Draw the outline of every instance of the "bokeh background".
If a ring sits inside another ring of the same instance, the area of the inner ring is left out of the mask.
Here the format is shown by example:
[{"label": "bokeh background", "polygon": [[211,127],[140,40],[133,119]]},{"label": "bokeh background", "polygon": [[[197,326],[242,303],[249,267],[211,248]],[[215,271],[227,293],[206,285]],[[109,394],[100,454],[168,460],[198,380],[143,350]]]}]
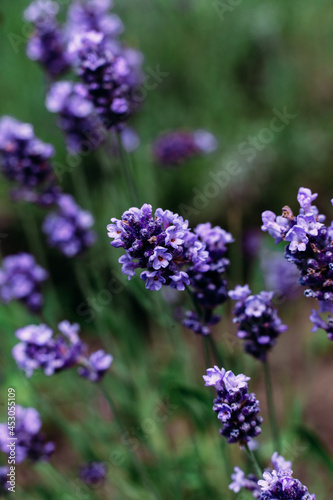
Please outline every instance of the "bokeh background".
[{"label": "bokeh background", "polygon": [[[230,248],[231,267],[229,277],[231,285],[248,282],[254,291],[275,287],[280,316],[290,329],[282,335],[271,357],[276,403],[286,459],[293,459],[295,473],[320,500],[332,498],[333,450],[331,360],[332,348],[323,331],[313,335],[308,317],[314,304],[298,290],[292,268],[279,283],[270,272],[274,266],[271,261],[284,253],[260,232],[261,212],[267,208],[279,213],[285,203],[296,209],[296,192],[301,185],[319,193],[318,207],[331,218],[333,185],[331,172],[333,119],[332,4],[327,0],[286,0],[219,3],[208,0],[115,0],[115,12],[121,16],[126,28],[122,38],[145,54],[144,71],[160,71],[166,74],[148,94],[141,110],[131,121],[142,141],[133,155],[136,181],[141,201],[182,213],[190,220],[190,227],[209,220],[231,232],[237,241]],[[203,387],[204,364],[201,339],[178,325],[174,311],[186,298],[175,305],[166,302],[160,294],[147,292],[139,278],[128,283],[116,263],[121,252],[110,248],[105,228],[111,217],[119,217],[130,204],[119,187],[122,181],[118,158],[95,153],[82,157],[78,165],[60,175],[63,189],[74,194],[79,204],[94,214],[99,242],[82,258],[68,260],[47,248],[40,231],[43,211],[23,203],[13,203],[8,196],[8,185],[2,177],[0,184],[0,226],[2,255],[28,250],[51,272],[51,279],[45,287],[46,315],[56,321],[66,318],[82,325],[83,338],[94,347],[103,344],[116,357],[107,381],[126,433],[121,434],[100,390],[69,372],[48,378],[39,373],[28,382],[17,369],[10,353],[16,328],[38,321],[17,304],[0,307],[1,414],[4,421],[7,387],[15,386],[19,404],[35,406],[43,416],[44,430],[58,445],[50,464],[18,467],[20,489],[16,497],[28,500],[102,498],[143,500],[154,498],[146,485],[151,483],[162,499],[173,495],[176,499],[235,498],[227,488],[232,465],[247,467],[246,460],[236,446],[228,447],[227,468],[223,461],[226,450],[218,433],[218,423],[211,409],[212,394]],[[0,115],[9,115],[34,125],[37,136],[55,146],[57,165],[69,164],[64,140],[54,117],[45,109],[45,81],[43,71],[24,54],[30,28],[21,18],[28,1],[2,2],[0,9],[0,60],[2,69],[0,83]],[[161,169],[152,162],[151,144],[159,133],[178,128],[210,130],[220,141],[217,151],[173,169]],[[265,396],[261,366],[243,353],[226,304],[224,319],[213,332],[230,368],[249,374],[266,416]],[[95,455],[109,464],[108,480],[101,488],[90,490],[77,480],[77,466]],[[213,196],[204,193],[212,174],[227,170],[230,160],[238,163],[237,173]],[[294,115],[280,132],[265,132],[277,112]],[[263,461],[272,454],[267,420],[258,451]],[[131,463],[133,452],[143,467],[146,484]],[[104,296],[111,278],[115,278],[117,292]],[[157,407],[164,418],[155,419]],[[252,498],[244,493],[238,498]]]}]

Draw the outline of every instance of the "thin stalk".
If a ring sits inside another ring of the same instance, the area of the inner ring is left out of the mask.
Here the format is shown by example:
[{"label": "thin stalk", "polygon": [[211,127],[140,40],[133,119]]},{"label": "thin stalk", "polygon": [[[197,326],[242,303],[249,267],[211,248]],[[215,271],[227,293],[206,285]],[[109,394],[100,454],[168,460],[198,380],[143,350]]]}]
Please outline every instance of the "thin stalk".
[{"label": "thin stalk", "polygon": [[210,355],[209,342],[208,344],[207,338],[203,337],[202,336],[204,349],[205,359],[205,368],[207,368],[211,366]]},{"label": "thin stalk", "polygon": [[133,174],[128,160],[127,153],[124,149],[121,138],[121,135],[118,131],[116,135],[117,137],[118,149],[121,162],[126,182],[132,202],[135,206],[139,206],[139,198],[133,177]]},{"label": "thin stalk", "polygon": [[273,442],[275,447],[275,451],[280,452],[280,440],[278,427],[276,417],[273,394],[269,363],[267,359],[263,364],[264,366],[265,381],[266,389],[267,400],[271,430]]},{"label": "thin stalk", "polygon": [[[142,479],[143,484],[150,490],[157,500],[163,500],[159,493],[155,488],[155,487],[151,482],[143,466],[135,454],[129,448],[130,455],[133,461],[133,465]],[[108,403],[110,409],[118,425],[120,432],[123,434],[127,433],[126,429],[125,429],[121,418],[117,411],[115,406],[110,395],[103,382],[100,385],[103,394]]]},{"label": "thin stalk", "polygon": [[224,365],[223,359],[215,342],[211,334],[206,336],[207,340],[207,342],[209,342],[212,352],[216,359],[219,365],[219,367],[223,367]]},{"label": "thin stalk", "polygon": [[260,478],[262,477],[262,471],[260,466],[253,451],[249,448],[248,443],[247,445],[246,443],[245,448],[256,473],[259,479]]}]

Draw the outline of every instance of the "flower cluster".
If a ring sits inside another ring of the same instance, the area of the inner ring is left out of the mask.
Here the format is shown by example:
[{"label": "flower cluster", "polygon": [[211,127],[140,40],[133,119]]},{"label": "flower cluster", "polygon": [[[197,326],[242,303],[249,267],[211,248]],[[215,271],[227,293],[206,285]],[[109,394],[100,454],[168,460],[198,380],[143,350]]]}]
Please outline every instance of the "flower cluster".
[{"label": "flower cluster", "polygon": [[309,494],[307,488],[300,483],[300,481],[292,477],[293,473],[291,469],[292,463],[286,460],[275,451],[271,459],[273,468],[267,468],[263,474],[263,479],[259,480],[255,475],[251,474],[247,476],[244,473],[239,467],[235,467],[234,472],[231,477],[233,481],[229,486],[229,489],[237,493],[244,489],[250,491],[255,499],[264,500],[287,500],[291,499],[298,500],[315,500],[317,496]]},{"label": "flower cluster", "polygon": [[11,451],[8,445],[13,438],[10,432],[14,432],[15,436],[15,459],[16,463],[20,463],[27,459],[36,462],[42,460],[48,460],[55,448],[54,442],[47,442],[41,431],[42,424],[40,416],[37,410],[33,408],[25,408],[19,405],[15,405],[15,426],[12,431],[9,430],[7,422],[0,424],[0,449],[9,455]]},{"label": "flower cluster", "polygon": [[222,424],[221,434],[227,439],[228,443],[238,443],[241,445],[245,445],[261,433],[262,417],[258,415],[260,410],[259,403],[254,393],[249,393],[247,382],[251,379],[242,374],[236,375],[231,371],[226,371],[216,366],[207,370],[207,375],[203,376],[206,386],[214,386],[217,393],[217,397],[214,401],[213,411],[217,414],[218,418]]},{"label": "flower cluster", "polygon": [[94,462],[83,465],[80,469],[80,479],[86,484],[92,486],[99,484],[105,479],[107,472],[106,465],[102,462]]},{"label": "flower cluster", "polygon": [[318,213],[318,208],[311,203],[316,199],[317,194],[312,194],[311,190],[306,188],[300,188],[297,198],[301,208],[298,216],[294,216],[290,208],[286,206],[283,210],[283,215],[278,217],[271,211],[265,211],[262,215],[263,224],[261,230],[266,231],[273,237],[277,243],[283,240],[288,243],[285,250],[285,258],[296,265],[300,273],[300,284],[307,287],[305,295],[324,301],[333,302],[333,266],[332,262],[333,225],[328,227],[324,225],[325,217]]},{"label": "flower cluster", "polygon": [[233,311],[234,317],[233,321],[238,327],[237,337],[244,340],[244,347],[245,351],[261,361],[265,362],[269,350],[275,345],[277,337],[288,328],[279,318],[276,309],[272,303],[273,292],[261,292],[256,295],[252,295],[248,285],[243,286],[237,286],[234,291],[229,291],[229,295],[231,299],[237,301]]},{"label": "flower cluster", "polygon": [[47,109],[51,112],[59,114],[58,125],[65,135],[68,149],[70,153],[78,153],[92,151],[98,148],[105,139],[101,131],[101,124],[95,114],[93,105],[89,98],[86,88],[81,84],[75,84],[69,81],[61,81],[53,84],[47,96],[46,105]]},{"label": "flower cluster", "polygon": [[137,88],[142,82],[141,66],[142,60],[141,54],[132,50],[128,50],[109,44],[108,39],[104,33],[95,31],[75,35],[70,45],[70,51],[77,66],[77,72],[87,89],[90,98],[94,105],[96,110],[102,121],[105,128],[109,129],[118,125],[129,117],[138,106],[138,98],[135,93]]},{"label": "flower cluster", "polygon": [[83,1],[76,1],[71,4],[68,10],[66,28],[68,38],[72,38],[79,33],[85,33],[91,31],[96,31],[104,34],[113,39],[122,34],[124,27],[120,18],[115,14],[110,12],[112,5],[111,0],[87,0]]},{"label": "flower cluster", "polygon": [[88,356],[87,353],[87,345],[82,342],[79,337],[79,324],[71,324],[67,321],[63,321],[58,325],[59,335],[54,337],[54,331],[45,324],[37,325],[29,325],[16,331],[15,335],[20,341],[13,349],[13,356],[19,368],[25,371],[26,377],[31,377],[35,370],[42,369],[45,374],[49,376],[77,365],[79,375],[94,382],[98,382],[104,375],[109,368],[112,362],[112,356],[101,350],[95,352]]},{"label": "flower cluster", "polygon": [[194,300],[201,311],[201,317],[195,312],[190,311],[186,313],[186,317],[183,322],[184,326],[201,335],[206,335],[210,333],[210,329],[207,325],[214,325],[220,320],[220,316],[214,314],[214,309],[225,302],[228,298],[227,287],[227,282],[224,278],[224,274],[228,268],[230,263],[225,256],[227,251],[227,245],[234,241],[231,234],[227,232],[218,226],[214,227],[210,223],[200,224],[193,230],[200,242],[204,245],[209,257],[206,262],[206,269],[202,271],[194,269],[190,266],[187,271],[189,278]]},{"label": "flower cluster", "polygon": [[111,246],[124,248],[127,252],[118,260],[122,265],[122,271],[130,280],[134,275],[137,268],[145,269],[139,274],[148,290],[161,290],[162,284],[181,291],[191,282],[188,273],[182,269],[186,266],[190,266],[193,273],[208,271],[210,267],[207,263],[208,253],[205,249],[205,244],[200,241],[197,235],[188,228],[188,221],[168,210],[164,211],[159,207],[153,215],[151,205],[145,204],[140,208],[131,208],[124,213],[121,220],[114,218],[110,219],[112,223],[107,226],[108,236],[112,239]]},{"label": "flower cluster", "polygon": [[47,237],[48,243],[51,247],[55,247],[67,257],[73,257],[81,253],[95,243],[96,236],[92,228],[94,221],[93,217],[90,212],[81,209],[76,203],[72,196],[67,194],[61,194],[57,201],[57,211],[51,213],[46,216],[43,225],[43,230]]},{"label": "flower cluster", "polygon": [[176,131],[165,133],[158,138],[153,145],[153,155],[155,160],[158,165],[166,167],[173,166],[178,166],[195,157],[213,152],[218,146],[216,138],[209,132],[205,130],[197,130],[195,131]]},{"label": "flower cluster", "polygon": [[50,202],[52,202],[55,195],[53,170],[50,160],[54,154],[54,148],[49,144],[44,143],[35,136],[33,128],[30,124],[20,122],[12,117],[5,116],[0,119],[0,158],[2,171],[6,178],[17,183],[21,189],[20,193],[22,198],[34,199],[33,190],[40,190],[44,195],[44,201],[51,197]]},{"label": "flower cluster", "polygon": [[41,283],[47,279],[48,273],[40,266],[36,262],[32,255],[25,253],[18,254],[5,257],[2,262],[2,266],[0,269],[0,299],[6,304],[14,300],[18,300],[28,307],[33,312],[39,312],[43,304],[43,298],[41,292]]},{"label": "flower cluster", "polygon": [[25,20],[33,24],[35,30],[27,45],[27,55],[31,60],[38,61],[51,77],[56,77],[65,72],[70,66],[69,56],[66,50],[66,44],[64,35],[56,19],[58,13],[59,7],[58,3],[50,0],[34,0],[24,12]]}]

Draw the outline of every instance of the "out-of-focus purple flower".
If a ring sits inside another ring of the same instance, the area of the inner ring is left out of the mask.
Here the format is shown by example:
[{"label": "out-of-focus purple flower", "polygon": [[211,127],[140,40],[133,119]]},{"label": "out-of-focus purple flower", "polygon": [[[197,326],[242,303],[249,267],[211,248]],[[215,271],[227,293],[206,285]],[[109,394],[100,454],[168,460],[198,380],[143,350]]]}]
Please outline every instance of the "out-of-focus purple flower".
[{"label": "out-of-focus purple flower", "polygon": [[122,266],[122,272],[131,279],[134,275],[137,268],[144,269],[140,276],[149,290],[159,290],[164,285],[181,290],[188,284],[189,277],[186,268],[191,267],[193,273],[208,270],[207,262],[208,254],[205,250],[205,245],[199,240],[198,236],[188,228],[188,221],[184,221],[182,217],[167,210],[157,209],[153,215],[151,205],[145,204],[140,209],[133,207],[124,213],[121,220],[113,218],[107,227],[108,235],[112,240],[111,245],[116,248],[123,247],[127,253],[118,259]]},{"label": "out-of-focus purple flower", "polygon": [[111,354],[106,354],[102,349],[91,354],[84,365],[85,366],[80,367],[78,371],[80,376],[84,377],[93,382],[97,382],[102,379],[105,374],[111,365],[113,358]]},{"label": "out-of-focus purple flower", "polygon": [[[224,274],[228,269],[230,262],[225,256],[227,251],[227,246],[234,241],[232,235],[218,226],[214,227],[209,223],[199,224],[194,230],[200,241],[205,246],[208,256],[205,269],[200,272],[190,266],[187,270],[193,297],[201,311],[201,318],[199,318],[197,312],[188,314],[182,324],[186,327],[192,329],[195,333],[206,334],[208,328],[215,324],[220,320],[220,316],[214,314],[215,308],[224,303],[228,299],[227,286],[227,282],[224,277]],[[199,328],[201,322],[203,329]]]},{"label": "out-of-focus purple flower", "polygon": [[9,433],[14,431],[15,445],[15,457],[16,463],[22,463],[26,458],[34,462],[44,460],[48,460],[55,448],[54,442],[47,442],[41,432],[42,422],[39,414],[37,410],[33,408],[25,408],[19,405],[15,405],[15,426],[12,431],[9,431],[7,422],[0,424],[0,449],[9,455],[11,450],[8,446],[14,437]]},{"label": "out-of-focus purple flower", "polygon": [[234,473],[231,475],[232,483],[230,483],[229,488],[231,490],[235,493],[240,493],[241,489],[245,489],[251,492],[254,498],[258,499],[260,496],[260,488],[258,484],[258,479],[255,475],[251,474],[246,476],[244,472],[238,467],[234,467]]},{"label": "out-of-focus purple flower", "polygon": [[0,469],[0,495],[4,495],[5,496],[9,491],[9,489],[8,489],[11,485],[7,482],[10,481],[9,474],[10,470],[8,466],[1,466]]},{"label": "out-of-focus purple flower", "polygon": [[31,60],[38,61],[51,77],[56,77],[68,70],[70,65],[68,54],[66,50],[66,44],[64,35],[57,21],[56,17],[58,13],[59,7],[58,3],[48,0],[34,0],[24,12],[24,19],[33,24],[35,30],[27,45],[27,55]]},{"label": "out-of-focus purple flower", "polygon": [[278,298],[285,298],[287,299],[295,297],[301,288],[298,282],[299,273],[296,267],[290,265],[281,253],[277,252],[263,251],[260,256],[261,263],[261,267],[263,271],[264,279],[266,288],[272,290]]},{"label": "out-of-focus purple flower", "polygon": [[0,299],[6,304],[14,300],[18,300],[28,307],[33,312],[39,312],[43,304],[43,298],[41,292],[41,283],[48,278],[48,273],[40,266],[36,262],[33,256],[26,253],[20,253],[20,254],[8,256],[3,259],[0,271]]},{"label": "out-of-focus purple flower", "polygon": [[93,462],[83,465],[80,469],[79,475],[81,480],[86,484],[92,486],[98,485],[105,479],[107,472],[107,468],[104,462]]},{"label": "out-of-focus purple flower", "polygon": [[136,91],[142,82],[141,57],[133,57],[137,52],[133,50],[124,48],[117,45],[110,46],[108,39],[102,32],[90,31],[75,36],[70,44],[70,49],[78,74],[87,88],[91,100],[106,129],[117,126],[126,121],[137,108],[140,103]]},{"label": "out-of-focus purple flower", "polygon": [[124,26],[121,20],[117,15],[110,12],[110,10],[113,6],[112,0],[80,0],[72,3],[69,8],[67,17],[66,30],[68,38],[71,38],[79,33],[86,33],[90,31],[100,32],[112,39],[120,35],[124,30]]},{"label": "out-of-focus purple flower", "polygon": [[153,145],[153,154],[156,162],[161,166],[177,166],[182,164],[194,157],[213,152],[217,148],[218,144],[216,139],[212,134],[205,130],[187,131],[178,131],[168,132],[158,137]]},{"label": "out-of-focus purple flower", "polygon": [[53,84],[49,91],[46,102],[47,109],[51,112],[59,114],[58,125],[65,135],[68,149],[70,153],[76,153],[89,152],[95,150],[101,145],[105,138],[105,134],[102,130],[102,125],[95,113],[94,107],[90,99],[86,88],[82,84],[78,84],[68,81],[61,81]]},{"label": "out-of-focus purple flower", "polygon": [[12,354],[19,368],[25,371],[26,377],[31,377],[35,370],[42,369],[45,374],[49,376],[77,365],[79,375],[92,381],[97,382],[103,377],[110,366],[113,359],[111,355],[105,354],[103,350],[96,351],[89,356],[87,354],[87,346],[79,338],[79,324],[71,324],[67,321],[62,321],[58,326],[59,335],[55,336],[53,330],[44,324],[36,325],[29,325],[16,331],[15,335],[21,341],[13,349]]},{"label": "out-of-focus purple flower", "polygon": [[[256,295],[249,295],[250,291],[247,285],[244,287],[236,287],[235,291],[230,291],[229,294],[232,299],[237,301],[233,312],[234,316],[233,322],[238,325],[238,329],[237,336],[244,340],[244,350],[261,361],[265,362],[269,350],[275,345],[277,337],[283,332],[287,330],[287,326],[283,324],[277,314],[277,310],[272,303],[273,292],[262,292]],[[240,289],[244,288],[244,294]]]},{"label": "out-of-focus purple flower", "polygon": [[318,311],[312,310],[312,312],[309,319],[313,324],[312,332],[316,332],[319,329],[323,329],[327,334],[328,339],[333,342],[333,319],[332,315],[328,315],[328,320],[326,321],[321,317]]},{"label": "out-of-focus purple flower", "polygon": [[35,136],[33,128],[30,124],[23,123],[9,116],[3,116],[0,121],[0,157],[1,169],[6,178],[19,184],[20,188],[14,196],[18,199],[21,198],[36,202],[41,201],[41,203],[50,204],[54,202],[58,195],[57,189],[55,187],[55,180],[52,167],[50,160],[54,154],[54,148],[49,144],[44,143]]},{"label": "out-of-focus purple flower", "polygon": [[64,194],[59,197],[57,202],[58,210],[47,215],[43,224],[43,230],[47,237],[48,244],[52,247],[56,247],[63,254],[68,257],[73,257],[80,254],[93,245],[96,239],[96,233],[91,229],[94,223],[94,219],[90,212],[81,209],[76,203],[74,199],[71,195]]},{"label": "out-of-focus purple flower", "polygon": [[222,427],[219,432],[227,439],[228,443],[238,443],[242,446],[246,444],[261,433],[261,428],[262,418],[259,414],[259,402],[256,398],[255,393],[248,393],[248,381],[251,379],[242,374],[236,375],[231,371],[219,370],[218,367],[207,369],[207,375],[203,376],[205,381],[205,385],[214,386],[218,395],[214,401],[213,411],[217,414],[218,418],[222,423]]}]

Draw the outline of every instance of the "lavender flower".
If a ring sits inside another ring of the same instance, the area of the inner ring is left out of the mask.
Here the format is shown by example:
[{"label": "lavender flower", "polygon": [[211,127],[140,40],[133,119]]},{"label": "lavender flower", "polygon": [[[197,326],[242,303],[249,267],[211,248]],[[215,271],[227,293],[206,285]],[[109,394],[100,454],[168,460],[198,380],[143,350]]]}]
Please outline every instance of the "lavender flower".
[{"label": "lavender flower", "polygon": [[15,427],[13,427],[13,431],[9,431],[7,422],[0,424],[0,449],[10,456],[10,449],[8,445],[13,438],[8,432],[14,432],[15,436],[15,457],[16,463],[22,463],[26,458],[35,462],[43,460],[48,460],[55,448],[54,443],[46,441],[41,431],[42,424],[40,415],[36,409],[32,408],[25,408],[19,405],[15,405]]},{"label": "lavender flower", "polygon": [[8,466],[1,466],[0,469],[0,495],[6,495],[9,491],[9,489],[8,489],[10,485],[8,484],[9,478],[9,473],[10,471]]},{"label": "lavender flower", "polygon": [[25,371],[26,377],[31,377],[35,370],[42,369],[45,374],[49,376],[77,365],[79,375],[94,382],[98,382],[104,375],[109,368],[112,362],[113,357],[101,350],[91,354],[88,358],[87,351],[87,345],[82,342],[79,337],[79,324],[71,324],[67,321],[63,321],[58,325],[59,335],[54,337],[54,331],[45,324],[35,325],[29,325],[16,331],[15,335],[21,341],[13,349],[12,354],[19,368]]},{"label": "lavender flower", "polygon": [[105,138],[101,130],[101,124],[95,114],[93,105],[89,98],[86,88],[81,84],[77,84],[67,81],[62,81],[53,84],[47,96],[46,105],[47,109],[51,112],[59,114],[58,124],[60,128],[64,133],[66,137],[67,147],[70,153],[76,154],[85,151],[92,151],[98,148]]},{"label": "lavender flower", "polygon": [[39,62],[52,78],[64,73],[68,69],[70,64],[68,55],[66,51],[66,45],[64,35],[59,26],[56,19],[59,7],[58,3],[47,0],[36,0],[30,4],[24,13],[25,20],[33,24],[35,30],[27,45],[27,54],[30,59]]},{"label": "lavender flower", "polygon": [[213,152],[217,147],[217,140],[212,134],[204,130],[197,130],[193,132],[183,131],[180,130],[166,133],[160,136],[155,142],[153,146],[153,153],[156,163],[161,166],[178,166],[195,157]]},{"label": "lavender flower", "polygon": [[257,436],[261,433],[261,429],[262,417],[259,416],[259,402],[256,398],[255,393],[248,393],[248,381],[251,379],[242,374],[236,376],[232,371],[226,371],[216,366],[207,370],[207,375],[203,376],[206,386],[214,386],[217,392],[217,397],[214,401],[213,410],[217,415],[222,424],[221,434],[227,439],[228,443],[238,443],[242,446],[246,445],[251,439]]},{"label": "lavender flower", "polygon": [[158,207],[153,216],[151,205],[145,204],[140,208],[131,208],[124,213],[121,220],[114,218],[110,219],[112,223],[107,226],[108,236],[112,239],[111,246],[124,248],[127,252],[120,257],[119,261],[122,265],[122,271],[130,280],[135,274],[135,270],[140,268],[145,270],[139,275],[145,283],[146,288],[152,291],[161,289],[163,285],[182,290],[190,283],[189,274],[183,269],[190,266],[192,272],[203,272],[209,269],[207,262],[208,254],[205,250],[205,245],[200,241],[198,236],[188,228],[188,221],[168,210],[164,211]]},{"label": "lavender flower", "polygon": [[232,299],[237,301],[233,313],[235,317],[233,321],[238,325],[237,337],[244,339],[244,350],[261,361],[265,361],[269,351],[276,343],[277,337],[283,332],[287,330],[287,326],[283,325],[277,314],[277,309],[272,305],[273,292],[263,292],[253,296],[247,284],[243,287],[238,286],[234,291],[230,291],[229,295]]},{"label": "lavender flower", "polygon": [[258,481],[258,485],[260,486],[261,490],[259,498],[261,500],[283,500],[287,499],[304,500],[316,500],[316,496],[309,493],[307,488],[298,480],[293,478],[291,470],[287,470],[281,469],[282,470],[269,472],[267,471],[263,473],[263,479]]},{"label": "lavender flower", "polygon": [[79,33],[86,33],[90,31],[94,31],[102,33],[112,39],[120,35],[124,30],[124,25],[117,15],[109,12],[112,6],[113,6],[111,0],[82,0],[73,2],[68,9],[67,24],[66,30],[70,38]]},{"label": "lavender flower", "polygon": [[234,472],[231,477],[233,481],[228,487],[237,494],[241,489],[245,489],[251,492],[253,497],[260,500],[287,500],[291,499],[298,500],[315,500],[317,496],[309,494],[306,487],[301,484],[298,480],[292,477],[293,473],[291,469],[292,464],[277,453],[275,452],[271,458],[273,468],[267,468],[263,474],[263,479],[258,479],[253,473],[246,476],[240,468],[235,467]]},{"label": "lavender flower", "polygon": [[136,51],[121,48],[109,44],[106,36],[102,33],[95,31],[76,35],[70,45],[70,50],[76,63],[78,74],[87,88],[90,98],[94,105],[96,110],[102,121],[105,128],[109,129],[118,125],[128,119],[138,106],[138,99],[135,93],[142,80],[141,68],[142,58]]},{"label": "lavender flower", "polygon": [[81,253],[94,244],[96,237],[95,233],[91,229],[94,223],[93,216],[87,211],[81,209],[76,203],[74,199],[71,195],[63,194],[58,199],[57,204],[58,210],[46,216],[43,225],[43,230],[47,237],[48,244],[52,247],[56,247],[63,254],[68,257],[73,257]]},{"label": "lavender flower", "polygon": [[263,224],[262,229],[269,232],[277,242],[284,240],[288,243],[285,250],[285,258],[296,265],[300,274],[299,284],[307,287],[304,295],[313,297],[321,301],[333,302],[333,267],[331,263],[332,258],[333,226],[328,227],[324,225],[325,216],[319,214],[317,208],[311,203],[318,196],[306,188],[300,188],[297,198],[301,206],[299,215],[295,217],[289,207],[284,207],[282,217],[276,217],[274,213],[267,211],[263,213]]},{"label": "lavender flower", "polygon": [[85,484],[93,486],[101,483],[105,479],[107,472],[106,465],[102,462],[92,462],[85,465],[81,467],[80,472],[80,478]]},{"label": "lavender flower", "polygon": [[[20,122],[9,116],[5,116],[0,121],[0,153],[1,169],[6,178],[19,184],[21,189],[13,196],[19,197],[36,202],[40,201],[45,204],[52,204],[57,196],[57,190],[55,187],[55,181],[50,160],[55,153],[52,145],[44,143],[35,136],[33,128],[30,124]],[[41,192],[37,194],[37,189]]]},{"label": "lavender flower", "polygon": [[33,312],[40,312],[43,304],[43,298],[41,292],[41,283],[47,279],[48,273],[41,267],[37,264],[33,256],[26,253],[19,254],[5,257],[2,262],[2,266],[0,269],[0,299],[6,304],[14,300],[18,300],[28,307]]},{"label": "lavender flower", "polygon": [[211,326],[217,323],[220,319],[219,315],[214,314],[215,308],[222,304],[228,299],[227,286],[227,282],[223,276],[230,264],[229,260],[225,257],[227,250],[227,245],[234,241],[231,234],[227,232],[218,226],[212,227],[210,223],[199,224],[194,230],[200,242],[204,244],[208,254],[208,258],[206,264],[206,270],[200,272],[196,269],[189,267],[187,271],[190,281],[193,297],[197,305],[201,310],[201,318],[199,318],[198,313],[188,313],[183,323],[184,326],[191,329],[196,333],[204,335],[210,332],[207,325]]}]

